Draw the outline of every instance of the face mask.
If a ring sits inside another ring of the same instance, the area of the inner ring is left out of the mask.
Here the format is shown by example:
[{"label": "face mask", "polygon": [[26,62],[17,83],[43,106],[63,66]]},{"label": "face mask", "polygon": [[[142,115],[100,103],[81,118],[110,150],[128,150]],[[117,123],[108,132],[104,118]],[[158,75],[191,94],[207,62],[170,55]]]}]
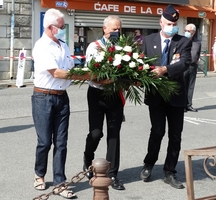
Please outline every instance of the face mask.
[{"label": "face mask", "polygon": [[61,39],[65,34],[66,33],[66,29],[62,29],[58,28],[58,33],[53,35],[55,36],[54,37],[58,38],[56,39]]},{"label": "face mask", "polygon": [[190,38],[191,38],[191,33],[189,32],[185,32],[184,36],[185,34],[185,37]]},{"label": "face mask", "polygon": [[174,34],[178,33],[178,27],[176,26],[164,26],[163,32],[167,35],[170,36],[176,35]]},{"label": "face mask", "polygon": [[110,35],[109,40],[113,43],[117,42],[120,36],[120,33],[118,32],[110,32]]}]

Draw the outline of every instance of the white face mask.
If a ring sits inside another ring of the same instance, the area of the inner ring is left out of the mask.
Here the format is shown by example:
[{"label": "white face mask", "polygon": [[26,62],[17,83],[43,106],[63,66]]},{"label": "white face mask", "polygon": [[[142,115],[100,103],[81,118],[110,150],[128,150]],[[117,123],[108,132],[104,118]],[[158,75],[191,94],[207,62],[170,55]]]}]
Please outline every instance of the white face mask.
[{"label": "white face mask", "polygon": [[53,35],[55,36],[53,37],[57,37],[55,38],[59,39],[63,38],[66,32],[66,29],[65,28],[63,29],[58,28],[58,33]]},{"label": "white face mask", "polygon": [[191,38],[191,33],[186,31],[184,35],[186,36],[184,37]]},{"label": "white face mask", "polygon": [[164,26],[163,32],[167,35],[169,36],[173,36],[178,33],[178,26]]}]

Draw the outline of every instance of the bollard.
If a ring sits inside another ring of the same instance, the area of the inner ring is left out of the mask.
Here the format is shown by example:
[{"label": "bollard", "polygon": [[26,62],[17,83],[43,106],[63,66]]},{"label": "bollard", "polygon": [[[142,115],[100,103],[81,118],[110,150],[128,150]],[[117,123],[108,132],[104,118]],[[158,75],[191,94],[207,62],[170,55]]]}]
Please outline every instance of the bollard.
[{"label": "bollard", "polygon": [[94,193],[93,200],[109,200],[109,196],[108,192],[109,188],[108,188],[111,184],[112,183],[111,179],[107,176],[107,173],[110,168],[110,161],[109,163],[106,159],[100,158],[93,160],[92,165],[92,167],[94,175],[90,180],[89,183],[92,187],[93,186]]}]

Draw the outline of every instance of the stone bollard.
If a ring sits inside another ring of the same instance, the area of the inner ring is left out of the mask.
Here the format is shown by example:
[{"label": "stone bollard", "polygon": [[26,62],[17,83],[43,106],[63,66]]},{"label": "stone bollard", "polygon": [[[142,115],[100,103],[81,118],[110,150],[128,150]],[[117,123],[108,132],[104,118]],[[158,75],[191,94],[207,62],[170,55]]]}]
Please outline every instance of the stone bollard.
[{"label": "stone bollard", "polygon": [[100,158],[93,160],[92,165],[94,176],[90,179],[89,184],[94,187],[94,189],[93,187],[94,193],[93,200],[109,200],[109,196],[108,192],[109,188],[108,188],[111,184],[112,183],[111,179],[107,176],[107,173],[110,168],[110,161],[109,163],[106,159]]}]

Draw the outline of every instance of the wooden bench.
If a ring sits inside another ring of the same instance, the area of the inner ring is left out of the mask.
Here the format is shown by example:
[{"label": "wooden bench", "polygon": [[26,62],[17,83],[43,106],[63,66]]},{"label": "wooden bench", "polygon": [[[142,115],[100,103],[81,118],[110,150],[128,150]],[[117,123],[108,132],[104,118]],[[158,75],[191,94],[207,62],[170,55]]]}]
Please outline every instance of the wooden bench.
[{"label": "wooden bench", "polygon": [[209,172],[206,166],[208,159],[213,159],[213,164],[211,161],[209,164],[211,167],[216,166],[216,146],[212,146],[214,147],[199,148],[199,149],[186,150],[184,151],[185,165],[186,180],[187,194],[188,200],[216,200],[216,195],[205,197],[195,199],[193,180],[192,159],[190,158],[193,156],[207,156],[204,160],[203,166],[205,171],[210,177],[215,179],[216,177]]}]

